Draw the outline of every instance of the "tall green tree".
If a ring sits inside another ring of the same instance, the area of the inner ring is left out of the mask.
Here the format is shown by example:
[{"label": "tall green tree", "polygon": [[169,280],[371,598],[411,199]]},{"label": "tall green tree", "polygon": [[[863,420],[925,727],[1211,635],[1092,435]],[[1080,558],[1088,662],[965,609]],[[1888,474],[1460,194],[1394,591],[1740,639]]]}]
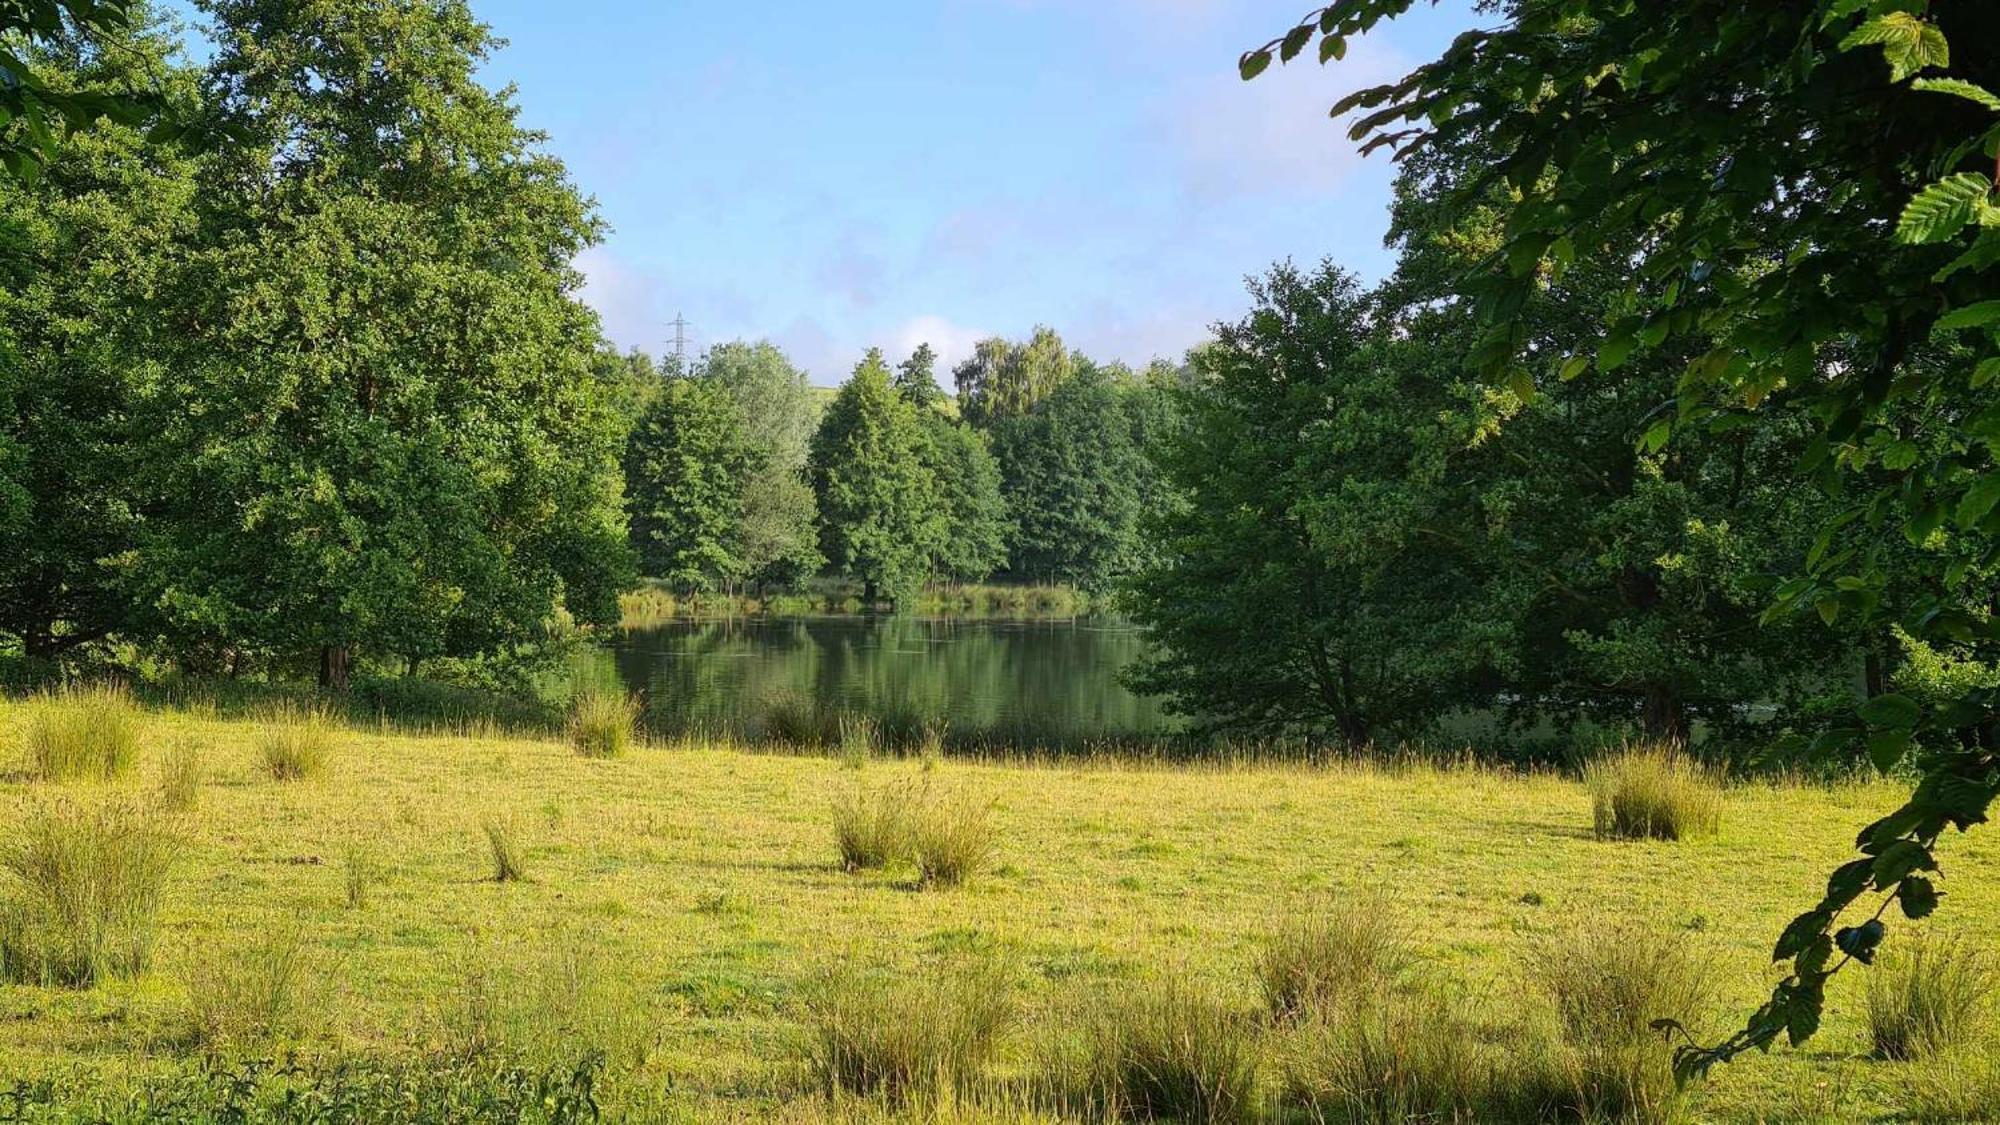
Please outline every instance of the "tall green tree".
[{"label": "tall green tree", "polygon": [[928,342],[919,345],[908,358],[898,365],[894,378],[894,384],[899,394],[921,410],[937,408],[945,401],[946,395],[936,381],[936,353]]},{"label": "tall green tree", "polygon": [[536,134],[520,128],[508,93],[486,89],[475,76],[494,40],[461,1],[207,0],[216,48],[206,79],[220,123],[245,139],[207,161],[198,238],[170,289],[171,317],[189,330],[169,369],[147,392],[163,451],[153,483],[162,520],[141,551],[152,600],[181,638],[220,637],[286,654],[317,653],[321,683],[344,687],[355,657],[509,654],[549,638],[563,611],[581,623],[613,623],[628,563],[617,473],[621,428],[593,371],[596,319],[576,298],[581,279],[569,263],[598,236],[597,218]]},{"label": "tall green tree", "polygon": [[664,580],[682,592],[710,591],[741,576],[748,568],[741,549],[746,483],[751,480],[762,453],[750,444],[736,401],[722,384],[697,376],[670,379],[641,417],[628,442],[624,464],[625,487],[632,539],[643,574]]},{"label": "tall green tree", "polygon": [[1026,342],[1015,344],[996,338],[979,341],[973,355],[953,370],[961,416],[975,426],[988,427],[1001,420],[1023,416],[1070,378],[1077,365],[1059,335],[1051,328],[1039,325]]},{"label": "tall green tree", "polygon": [[880,351],[872,349],[827,409],[811,445],[810,474],[819,505],[821,545],[832,571],[862,584],[864,600],[871,605],[884,598],[896,603],[908,599],[926,578],[931,556],[946,534],[936,481],[924,463],[922,448],[927,439],[913,407],[895,392]]},{"label": "tall green tree", "polygon": [[1001,470],[984,434],[948,416],[935,406],[920,409],[918,455],[936,487],[933,502],[943,522],[929,565],[937,576],[960,582],[978,582],[1006,565],[1008,538],[1012,529],[1003,494]]},{"label": "tall green tree", "polygon": [[1009,545],[1009,571],[1019,578],[1069,582],[1098,589],[1136,565],[1142,550],[1139,527],[1149,465],[1137,443],[1128,401],[1135,389],[1128,374],[1085,362],[1024,414],[1001,419],[993,424],[994,446],[1003,476],[1004,496],[1015,529]]},{"label": "tall green tree", "polygon": [[[143,640],[146,622],[127,585],[128,560],[146,518],[139,449],[149,437],[135,416],[135,393],[158,366],[149,342],[176,329],[153,318],[148,301],[192,227],[197,180],[193,161],[175,146],[150,145],[134,127],[106,123],[44,153],[37,177],[0,179],[0,635],[9,635],[34,662],[70,659],[118,634]],[[31,52],[39,89],[145,94],[171,90],[182,104],[194,103],[195,74],[168,61],[173,46],[164,36],[129,28],[106,32],[88,46],[68,37]]]},{"label": "tall green tree", "polygon": [[[1699,341],[1704,348],[1683,367],[1675,409],[1654,419],[1641,439],[1657,449],[1687,429],[1727,423],[1762,429],[1780,406],[1813,420],[1799,470],[1847,501],[1808,554],[1809,569],[1776,591],[1777,612],[1806,609],[1829,621],[1881,613],[1899,568],[1911,565],[1930,597],[1899,605],[1913,636],[1984,654],[2000,634],[1968,585],[2000,556],[2000,466],[1984,388],[2000,367],[2000,230],[1994,224],[1992,148],[2000,142],[2000,55],[1984,48],[2000,30],[2000,9],[1979,0],[1834,0],[1748,5],[1717,0],[1637,6],[1613,0],[1520,0],[1500,7],[1496,26],[1462,36],[1445,55],[1401,80],[1352,95],[1336,111],[1364,110],[1351,134],[1405,155],[1480,146],[1494,153],[1493,171],[1518,193],[1504,210],[1505,243],[1467,282],[1487,330],[1473,356],[1493,381],[1527,396],[1540,375],[1621,379],[1633,357]],[[1820,902],[1785,929],[1774,954],[1790,971],[1738,1034],[1711,1049],[1689,1043],[1680,1060],[1687,1074],[1783,1036],[1799,1044],[1819,1029],[1827,980],[1845,964],[1874,960],[1891,906],[1914,920],[1937,908],[1935,845],[1944,832],[1985,822],[2000,784],[2000,689],[1969,686],[1958,699],[1927,705],[1896,691],[1870,698],[1838,738],[1862,741],[1884,769],[1915,755],[1923,778],[1906,805],[1867,827]],[[1584,255],[1613,248],[1628,253],[1627,283],[1593,346],[1568,355],[1537,353],[1515,318],[1545,277]],[[1246,79],[1317,44],[1321,60],[1341,57],[1350,38],[1408,10],[1408,0],[1338,0],[1240,61]],[[1921,354],[1942,341],[1962,347],[1960,363],[1925,365]],[[1912,413],[1941,422],[1932,442],[1914,441],[1905,428]],[[1892,546],[1899,532],[1918,554]]]},{"label": "tall green tree", "polygon": [[[0,8],[0,40],[7,42],[6,81],[0,83],[0,139],[0,165],[17,180],[32,181],[56,155],[64,138],[102,124],[137,128],[157,119],[165,105],[170,76],[157,52],[136,56],[157,65],[154,73],[134,72],[126,65],[133,60],[108,58],[128,47],[135,35],[142,34],[150,9],[144,0],[11,0]],[[168,119],[155,126],[148,139],[166,141],[183,131],[183,125]],[[58,59],[90,58],[89,68],[65,67]]]},{"label": "tall green tree", "polygon": [[745,576],[759,585],[792,586],[818,570],[823,561],[817,546],[817,512],[814,494],[806,478],[807,457],[820,411],[806,378],[773,343],[728,342],[709,350],[699,366],[700,375],[722,385],[735,401],[753,457],[746,462],[739,527],[735,537]]}]

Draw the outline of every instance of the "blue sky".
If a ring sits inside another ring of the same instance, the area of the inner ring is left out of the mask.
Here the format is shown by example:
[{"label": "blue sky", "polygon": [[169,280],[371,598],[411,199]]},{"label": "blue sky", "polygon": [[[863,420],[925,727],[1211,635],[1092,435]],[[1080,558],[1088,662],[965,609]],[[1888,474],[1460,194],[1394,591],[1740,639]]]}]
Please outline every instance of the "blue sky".
[{"label": "blue sky", "polygon": [[925,338],[952,360],[981,335],[1019,336],[1046,322],[1087,355],[1139,364],[1156,355],[1176,356],[1245,306],[1241,282],[1279,258],[1332,258],[1372,279],[1382,273],[1390,164],[1380,155],[1361,161],[1325,108],[1349,89],[1396,76],[1438,52],[1473,20],[1463,0],[1424,4],[1326,70],[1303,60],[1246,85],[1233,74],[1237,53],[1284,30],[1309,6],[1304,0],[865,0],[861,3],[473,0],[475,11],[510,43],[487,67],[489,81],[517,83],[525,124],[542,129],[613,230],[581,263],[607,333],[617,344],[661,351],[677,311],[686,315],[694,348],[734,338],[772,338],[821,384],[839,383],[869,345],[900,355]]}]

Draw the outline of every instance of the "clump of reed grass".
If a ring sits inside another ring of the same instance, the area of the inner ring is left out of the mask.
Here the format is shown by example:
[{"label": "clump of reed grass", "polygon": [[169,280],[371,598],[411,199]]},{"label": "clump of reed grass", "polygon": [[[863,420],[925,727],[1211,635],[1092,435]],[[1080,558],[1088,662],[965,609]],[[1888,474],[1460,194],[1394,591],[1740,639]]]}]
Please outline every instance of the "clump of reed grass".
[{"label": "clump of reed grass", "polygon": [[135,975],[146,966],[156,934],[158,908],[178,845],[153,816],[117,804],[89,808],[63,803],[30,812],[0,841],[0,962],[0,978],[26,983],[88,987],[101,980]]},{"label": "clump of reed grass", "polygon": [[349,909],[358,910],[365,907],[370,890],[379,878],[379,870],[370,850],[363,845],[357,843],[348,845],[343,858],[343,868],[346,904]]},{"label": "clump of reed grass", "polygon": [[1868,972],[1866,1017],[1874,1053],[1880,1058],[1905,1061],[1944,1055],[1971,1037],[1979,1028],[1996,978],[1992,960],[1986,954],[1957,940],[1924,935],[1892,950]]},{"label": "clump of reed grass", "polygon": [[337,736],[337,723],[329,712],[317,706],[302,707],[288,701],[268,710],[257,722],[255,741],[262,762],[268,774],[277,781],[303,780],[321,775],[332,756]]},{"label": "clump of reed grass", "polygon": [[1270,1016],[1285,1022],[1313,1016],[1327,1017],[1372,1001],[1396,985],[1410,967],[1414,957],[1408,930],[1391,903],[1377,894],[1346,899],[1314,911],[1295,915],[1269,939],[1253,966]]},{"label": "clump of reed grass", "polygon": [[1065,1115],[1088,1119],[1169,1120],[1216,1125],[1257,1120],[1263,1109],[1258,1079],[1262,1052],[1252,1022],[1209,987],[1183,977],[1171,977],[1105,1001],[1080,1021],[1081,1048],[1069,1056],[1055,1058],[1050,1068],[1051,1099]]},{"label": "clump of reed grass", "polygon": [[850,795],[835,800],[832,811],[834,837],[843,868],[849,871],[879,869],[908,858],[911,845],[911,793],[906,787],[884,787],[872,793],[857,785]]},{"label": "clump of reed grass", "polygon": [[324,970],[316,963],[299,931],[281,926],[245,947],[213,959],[198,969],[189,983],[192,1021],[199,1040],[209,1045],[245,1045],[302,1034],[308,1029],[313,1013],[319,1006],[319,974]]},{"label": "clump of reed grass", "polygon": [[2000,1121],[2000,1058],[1990,1050],[1962,1045],[1936,1056],[1918,1060],[1908,1073],[1908,1119],[1921,1122],[1955,1123]]},{"label": "clump of reed grass", "polygon": [[982,965],[905,977],[838,972],[821,979],[807,996],[802,1054],[815,1079],[829,1095],[876,1096],[895,1102],[965,1093],[977,1083],[1000,1042],[1017,1018],[1012,981],[998,968]]},{"label": "clump of reed grass", "polygon": [[488,843],[492,869],[492,880],[497,883],[528,881],[525,851],[520,842],[513,822],[510,818],[492,817],[483,822],[483,831]]},{"label": "clump of reed grass", "polygon": [[23,735],[29,772],[43,781],[107,780],[127,772],[135,760],[142,723],[139,711],[126,688],[112,684],[74,684],[36,693],[23,704]]},{"label": "clump of reed grass", "polygon": [[198,746],[192,740],[183,738],[173,742],[162,757],[157,782],[157,792],[161,808],[171,812],[185,812],[193,809],[197,802],[206,771]]},{"label": "clump of reed grass", "polygon": [[634,741],[634,731],[641,709],[637,700],[622,692],[594,686],[581,689],[572,697],[567,724],[569,741],[578,754],[588,758],[607,759],[622,756]]},{"label": "clump of reed grass", "polygon": [[960,794],[926,790],[910,816],[908,833],[909,847],[922,886],[936,888],[956,887],[991,867],[998,849],[998,831],[993,819],[991,806]]},{"label": "clump of reed grass", "polygon": [[456,1051],[475,1056],[495,1049],[545,1064],[571,1064],[597,1050],[608,1056],[632,1053],[645,1022],[634,1000],[635,990],[611,978],[601,955],[559,928],[530,941],[527,945],[484,949],[465,967],[463,978],[443,1014],[443,1032]]},{"label": "clump of reed grass", "polygon": [[877,724],[866,716],[851,714],[842,714],[838,721],[839,755],[843,765],[851,769],[861,769],[874,755],[879,735]]},{"label": "clump of reed grass", "polygon": [[1722,803],[1721,789],[1713,772],[1672,746],[1630,746],[1592,761],[1584,770],[1584,779],[1593,799],[1594,828],[1597,838],[1679,840],[1714,834],[1719,828]]},{"label": "clump of reed grass", "polygon": [[1551,941],[1535,958],[1530,972],[1554,1006],[1560,1040],[1559,1063],[1573,1092],[1575,1108],[1587,1119],[1644,1123],[1671,1121],[1678,1111],[1682,1092],[1672,1070],[1672,1045],[1652,1026],[1655,1020],[1669,1019],[1697,1033],[1714,991],[1709,967],[1691,952],[1683,936],[1639,926],[1599,924],[1580,928]]}]

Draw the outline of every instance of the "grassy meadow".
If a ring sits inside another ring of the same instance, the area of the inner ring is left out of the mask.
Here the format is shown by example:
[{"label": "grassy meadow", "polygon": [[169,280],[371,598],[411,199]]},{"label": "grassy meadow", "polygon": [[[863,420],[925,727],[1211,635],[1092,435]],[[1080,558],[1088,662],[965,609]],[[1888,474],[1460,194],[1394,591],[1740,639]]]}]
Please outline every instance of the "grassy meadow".
[{"label": "grassy meadow", "polygon": [[[498,1049],[554,1074],[601,1049],[595,1100],[619,1120],[1049,1119],[1176,1112],[1173,1094],[1057,1098],[1051,1075],[1092,1075],[1092,1039],[1121,1036],[1126,1052],[1231,1051],[1203,1073],[1244,1096],[1190,1102],[1208,1120],[1315,1118],[1293,1094],[1326,1080],[1312,1029],[1266,995],[1285,958],[1317,942],[1339,946],[1350,973],[1317,986],[1339,992],[1378,972],[1450,1013],[1447,1037],[1419,1002],[1374,1045],[1543,1043],[1562,1019],[1551,971],[1660,941],[1683,952],[1705,997],[1696,1025],[1720,1034],[1765,993],[1770,941],[1847,852],[1856,828],[1899,798],[1895,785],[1730,785],[1722,794],[1714,831],[1673,842],[1598,839],[1591,788],[1576,778],[1430,765],[1151,764],[875,757],[855,746],[791,755],[704,744],[609,747],[602,737],[352,728],[309,714],[236,719],[197,709],[141,712],[122,768],[42,770],[34,708],[1,703],[0,902],[18,902],[35,832],[118,818],[143,825],[144,863],[166,862],[155,918],[135,965],[107,955],[90,984],[9,970],[0,988],[0,1107],[28,1120],[86,1119],[194,1071],[256,1060],[432,1059]],[[1651,1119],[1810,1121],[1946,1118],[1996,1093],[1983,1008],[1955,1018],[1972,1030],[1911,1062],[1877,1060],[1867,973],[1837,977],[1826,1030],[1804,1050],[1733,1063]],[[1932,937],[1978,950],[2000,937],[2000,835],[1947,841],[1948,898]],[[1374,952],[1311,919],[1368,929]],[[1160,1029],[1182,1029],[1181,1046],[1137,1041]],[[0,960],[27,939],[0,924]],[[1321,1105],[1319,1118],[1364,1120],[1366,1112]]]}]

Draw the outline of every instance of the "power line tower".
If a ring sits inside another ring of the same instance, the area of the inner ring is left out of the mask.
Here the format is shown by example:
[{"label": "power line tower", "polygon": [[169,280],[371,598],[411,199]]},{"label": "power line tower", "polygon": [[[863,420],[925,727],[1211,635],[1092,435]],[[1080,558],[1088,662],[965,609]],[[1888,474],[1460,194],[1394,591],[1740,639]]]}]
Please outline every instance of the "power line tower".
[{"label": "power line tower", "polygon": [[680,373],[685,374],[687,370],[685,357],[686,337],[686,329],[690,326],[681,313],[677,312],[676,318],[669,323],[674,327],[675,331],[673,342],[676,361],[676,370]]}]

